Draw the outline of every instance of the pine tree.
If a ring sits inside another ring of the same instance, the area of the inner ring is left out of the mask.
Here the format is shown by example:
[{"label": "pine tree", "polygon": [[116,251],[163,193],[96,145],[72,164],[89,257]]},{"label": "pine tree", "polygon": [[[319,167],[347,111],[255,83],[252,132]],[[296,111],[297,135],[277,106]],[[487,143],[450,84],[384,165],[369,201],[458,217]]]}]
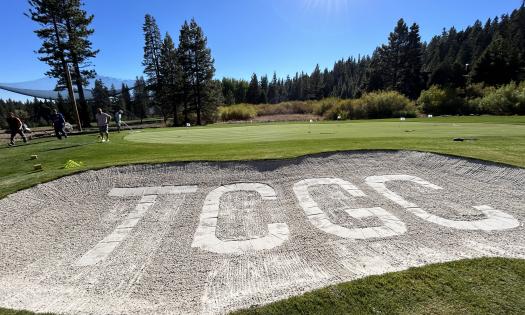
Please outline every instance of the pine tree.
[{"label": "pine tree", "polygon": [[411,27],[409,32],[405,58],[406,59],[403,65],[401,84],[399,91],[412,99],[417,99],[424,87],[424,82],[422,74],[423,60],[422,61],[423,47],[419,33],[419,27],[415,22]]},{"label": "pine tree", "polygon": [[509,42],[504,40],[502,37],[497,37],[486,50],[474,66],[473,77],[474,82],[484,82],[490,85],[498,85],[508,83],[519,79],[520,70],[523,64],[519,58],[519,53],[513,49]]},{"label": "pine tree", "polygon": [[254,73],[252,76],[246,95],[246,101],[251,104],[258,104],[260,95],[261,94],[259,82],[257,75]]},{"label": "pine tree", "polygon": [[[40,28],[34,31],[43,42],[42,46],[37,52],[42,55],[39,60],[46,62],[50,68],[46,73],[49,77],[57,78],[59,82],[57,89],[62,88],[61,84],[66,83],[70,102],[76,105],[72,82],[73,77],[80,85],[79,93],[83,96],[83,88],[84,80],[82,76],[94,72],[90,70],[80,71],[80,67],[88,66],[87,60],[95,56],[96,52],[92,51],[88,37],[93,31],[88,29],[93,17],[86,18],[86,12],[82,10],[80,1],[74,0],[29,0],[30,9],[25,15],[39,24]],[[78,122],[80,128],[82,124],[89,125],[90,121],[85,99],[81,98]],[[70,71],[69,66],[73,61],[74,69],[71,76],[68,75]]]},{"label": "pine tree", "polygon": [[147,82],[155,92],[159,88],[160,66],[160,60],[162,41],[159,28],[154,17],[146,13],[145,17],[145,21],[143,28],[145,42],[144,49],[144,57],[143,61],[144,71],[147,77]]},{"label": "pine tree", "polygon": [[407,66],[407,50],[409,33],[408,28],[403,19],[400,19],[393,33],[390,34],[386,57],[388,68],[384,70],[388,73],[386,79],[388,89],[392,89],[400,91],[404,90],[404,84],[406,79],[403,74],[403,72]]},{"label": "pine tree", "polygon": [[235,97],[236,81],[235,79],[229,78],[223,78],[222,81],[222,92],[224,99],[224,103],[227,105],[231,105],[236,103]]},{"label": "pine tree", "polygon": [[122,83],[121,90],[120,104],[120,108],[126,112],[132,111],[131,110],[132,103],[131,100],[131,96],[129,88],[126,84]]},{"label": "pine tree", "polygon": [[310,77],[310,85],[309,94],[307,98],[309,99],[318,100],[322,98],[323,96],[323,81],[322,74],[320,70],[318,63],[315,68]]},{"label": "pine tree", "polygon": [[108,91],[108,94],[111,106],[107,109],[109,109],[113,112],[117,110],[120,104],[120,97],[117,92],[115,87],[113,83]]},{"label": "pine tree", "polygon": [[189,123],[189,119],[191,100],[193,93],[193,68],[192,43],[191,32],[189,24],[185,21],[181,28],[179,38],[179,44],[177,50],[177,56],[178,62],[181,68],[181,99],[183,107],[182,111],[184,124]]},{"label": "pine tree", "polygon": [[268,94],[268,102],[272,104],[274,104],[278,103],[279,99],[279,83],[277,78],[277,74],[274,72],[272,79],[272,80],[269,85]]},{"label": "pine tree", "polygon": [[241,80],[237,82],[235,89],[235,103],[239,104],[248,102],[247,97],[248,92],[249,88],[249,84],[246,80]]},{"label": "pine tree", "polygon": [[149,105],[149,97],[145,81],[143,77],[139,77],[141,78],[136,78],[135,85],[134,95],[133,100],[133,112],[136,117],[140,118],[142,123],[144,118],[146,117],[147,109]]},{"label": "pine tree", "polygon": [[218,104],[213,102],[214,98],[210,95],[215,94],[216,88],[216,82],[213,82],[213,78],[215,73],[214,60],[211,55],[211,51],[207,46],[207,38],[205,37],[201,27],[200,27],[193,18],[190,23],[191,41],[193,50],[190,50],[191,54],[194,58],[192,68],[193,66],[193,72],[194,84],[193,89],[197,119],[197,125],[202,125],[203,113],[213,112]]},{"label": "pine tree", "polygon": [[181,78],[181,68],[179,64],[177,50],[169,33],[166,33],[161,49],[160,64],[160,93],[159,97],[161,101],[161,108],[166,121],[168,113],[173,113],[174,126],[178,126],[179,122],[178,115],[179,111]]},{"label": "pine tree", "polygon": [[189,114],[190,110],[194,110],[196,115],[197,124],[201,125],[203,121],[203,114],[213,111],[217,104],[211,102],[210,94],[215,92],[215,85],[213,78],[215,71],[214,64],[214,60],[211,55],[211,51],[207,46],[207,39],[204,35],[200,26],[192,19],[189,24],[186,20],[180,31],[178,53],[178,58],[181,69],[181,85],[184,123],[189,122]]},{"label": "pine tree", "polygon": [[67,102],[64,99],[61,94],[58,94],[57,100],[54,101],[54,108],[64,115],[66,121],[70,121],[76,118],[70,106],[67,106]]},{"label": "pine tree", "polygon": [[92,50],[92,42],[88,39],[95,31],[90,27],[95,15],[89,15],[82,9],[83,3],[79,0],[67,0],[67,14],[65,14],[65,22],[68,38],[67,47],[73,68],[72,76],[77,88],[80,103],[79,110],[83,125],[90,126],[90,120],[89,113],[84,91],[84,87],[88,85],[88,80],[94,78],[96,74],[95,70],[91,68],[90,59],[94,59],[100,50]]},{"label": "pine tree", "polygon": [[409,30],[403,19],[399,19],[397,25],[389,37],[388,45],[383,45],[376,50],[372,58],[367,76],[366,88],[368,91],[377,90],[396,90],[414,99],[418,97],[421,90],[424,84],[421,72],[423,47],[419,35],[419,25],[413,24]]},{"label": "pine tree", "polygon": [[268,92],[269,86],[268,77],[265,75],[261,77],[260,84],[260,94],[259,98],[258,103],[263,104],[269,103],[268,102]]},{"label": "pine tree", "polygon": [[112,105],[110,99],[110,93],[108,89],[101,80],[95,80],[95,82],[94,87],[92,92],[93,94],[93,101],[96,108],[101,108],[105,111],[108,111]]}]

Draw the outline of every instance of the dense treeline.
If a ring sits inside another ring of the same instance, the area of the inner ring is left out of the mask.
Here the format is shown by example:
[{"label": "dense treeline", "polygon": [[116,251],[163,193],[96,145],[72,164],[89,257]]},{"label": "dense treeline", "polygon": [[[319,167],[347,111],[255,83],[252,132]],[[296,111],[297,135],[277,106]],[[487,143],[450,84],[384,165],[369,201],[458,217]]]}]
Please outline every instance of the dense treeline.
[{"label": "dense treeline", "polygon": [[102,108],[105,112],[114,113],[117,111],[123,111],[125,119],[140,119],[141,121],[149,115],[147,114],[159,114],[160,111],[155,108],[152,103],[147,89],[147,85],[143,77],[137,77],[132,89],[125,84],[122,84],[119,92],[113,84],[109,89],[101,80],[96,80],[93,90],[93,100],[89,102],[90,109],[94,116],[97,108]]},{"label": "dense treeline", "polygon": [[[483,83],[488,86],[502,85],[514,81],[518,82],[525,79],[525,9],[523,5],[509,14],[483,22],[479,21],[459,32],[453,27],[436,36],[427,44],[421,42],[418,25],[414,23],[409,28],[402,18],[388,38],[388,43],[377,48],[371,56],[352,58],[338,61],[331,70],[325,69],[321,71],[317,65],[311,74],[297,73],[294,77],[278,78],[275,73],[270,81],[266,75],[259,78],[254,73],[250,82],[228,78],[222,79],[222,88],[225,104],[252,103],[250,104],[271,103],[298,100],[317,100],[328,97],[336,97],[344,99],[360,97],[363,93],[381,90],[395,90],[414,100],[420,96],[420,92],[433,86],[451,89],[464,89],[474,83]],[[465,92],[455,91],[460,94]]]},{"label": "dense treeline", "polygon": [[[117,111],[123,110],[125,119],[130,120],[142,120],[149,115],[159,115],[161,112],[151,105],[150,97],[147,92],[145,80],[141,77],[136,79],[133,92],[125,83],[121,87],[121,93],[117,95],[116,87],[112,86],[107,88],[101,80],[95,80],[95,86],[93,90],[94,99],[87,102],[87,108],[94,117],[97,108],[101,108],[106,112],[113,114]],[[66,120],[71,123],[75,123],[75,115],[74,110],[68,101],[60,96],[56,101],[35,99],[22,102],[9,99],[5,100],[0,99],[0,128],[6,127],[6,120],[9,112],[13,112],[25,122],[29,127],[50,126],[51,122],[50,118],[53,110],[56,109],[63,114]]]},{"label": "dense treeline", "polygon": [[61,104],[56,104],[50,101],[42,101],[37,99],[31,100],[33,101],[28,100],[25,102],[15,101],[10,99],[6,100],[0,99],[0,128],[7,128],[7,122],[6,120],[10,112],[15,112],[24,122],[30,126],[39,126],[50,125],[51,120],[50,119],[53,108]]},{"label": "dense treeline", "polygon": [[287,101],[296,100],[317,100],[328,97],[337,97],[346,99],[358,97],[363,92],[362,88],[365,83],[366,77],[371,61],[370,57],[357,58],[359,59],[350,58],[346,60],[341,60],[336,62],[332,70],[325,69],[322,72],[318,64],[312,73],[308,74],[303,72],[297,73],[293,77],[287,76],[286,79],[278,78],[275,72],[270,81],[267,76],[263,76],[259,79],[257,75],[253,74],[250,82],[229,78],[222,78],[222,91],[225,105],[242,103],[261,104],[267,103],[274,104]]}]

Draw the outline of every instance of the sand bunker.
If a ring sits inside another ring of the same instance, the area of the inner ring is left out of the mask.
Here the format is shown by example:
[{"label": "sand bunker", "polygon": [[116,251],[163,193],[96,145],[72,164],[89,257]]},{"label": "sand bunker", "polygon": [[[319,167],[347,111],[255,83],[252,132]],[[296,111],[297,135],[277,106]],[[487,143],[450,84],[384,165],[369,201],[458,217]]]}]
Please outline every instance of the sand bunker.
[{"label": "sand bunker", "polygon": [[115,314],[148,313],[215,314],[274,301],[321,287],[370,275],[402,270],[415,266],[462,259],[491,256],[525,258],[525,170],[426,153],[404,152],[376,152],[372,153],[343,153],[280,161],[170,164],[113,168],[67,177],[14,194],[0,201],[0,306],[41,312]]}]

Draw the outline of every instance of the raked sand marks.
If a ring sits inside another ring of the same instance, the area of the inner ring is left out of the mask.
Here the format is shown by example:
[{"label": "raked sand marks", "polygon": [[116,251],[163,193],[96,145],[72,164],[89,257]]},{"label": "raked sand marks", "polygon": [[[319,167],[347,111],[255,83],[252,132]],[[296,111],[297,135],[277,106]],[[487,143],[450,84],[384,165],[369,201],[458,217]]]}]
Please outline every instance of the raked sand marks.
[{"label": "raked sand marks", "polygon": [[324,155],[293,160],[232,163],[195,163],[114,168],[67,177],[14,194],[0,201],[0,306],[44,312],[73,313],[222,313],[230,310],[273,301],[331,284],[432,263],[487,256],[525,258],[525,170],[425,153],[404,152],[394,153],[377,152]]}]

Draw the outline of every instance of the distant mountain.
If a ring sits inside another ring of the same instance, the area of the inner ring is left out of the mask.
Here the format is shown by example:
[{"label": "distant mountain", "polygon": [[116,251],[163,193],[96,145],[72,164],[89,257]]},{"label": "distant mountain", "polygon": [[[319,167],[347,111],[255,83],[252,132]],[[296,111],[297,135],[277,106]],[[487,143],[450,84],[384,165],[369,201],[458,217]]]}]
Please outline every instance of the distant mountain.
[{"label": "distant mountain", "polygon": [[[23,82],[13,83],[4,83],[6,85],[17,88],[35,90],[54,90],[57,80],[53,78],[48,78],[46,77],[35,80]],[[98,76],[94,79],[90,80],[87,89],[93,89],[95,80],[101,80],[109,89],[113,84],[118,91],[123,83],[131,87],[135,84],[135,80],[131,80],[121,79],[111,77],[103,76]],[[31,98],[29,98],[26,96],[16,94],[8,91],[0,90],[0,99],[6,99],[11,98],[11,99],[24,101]]]}]

